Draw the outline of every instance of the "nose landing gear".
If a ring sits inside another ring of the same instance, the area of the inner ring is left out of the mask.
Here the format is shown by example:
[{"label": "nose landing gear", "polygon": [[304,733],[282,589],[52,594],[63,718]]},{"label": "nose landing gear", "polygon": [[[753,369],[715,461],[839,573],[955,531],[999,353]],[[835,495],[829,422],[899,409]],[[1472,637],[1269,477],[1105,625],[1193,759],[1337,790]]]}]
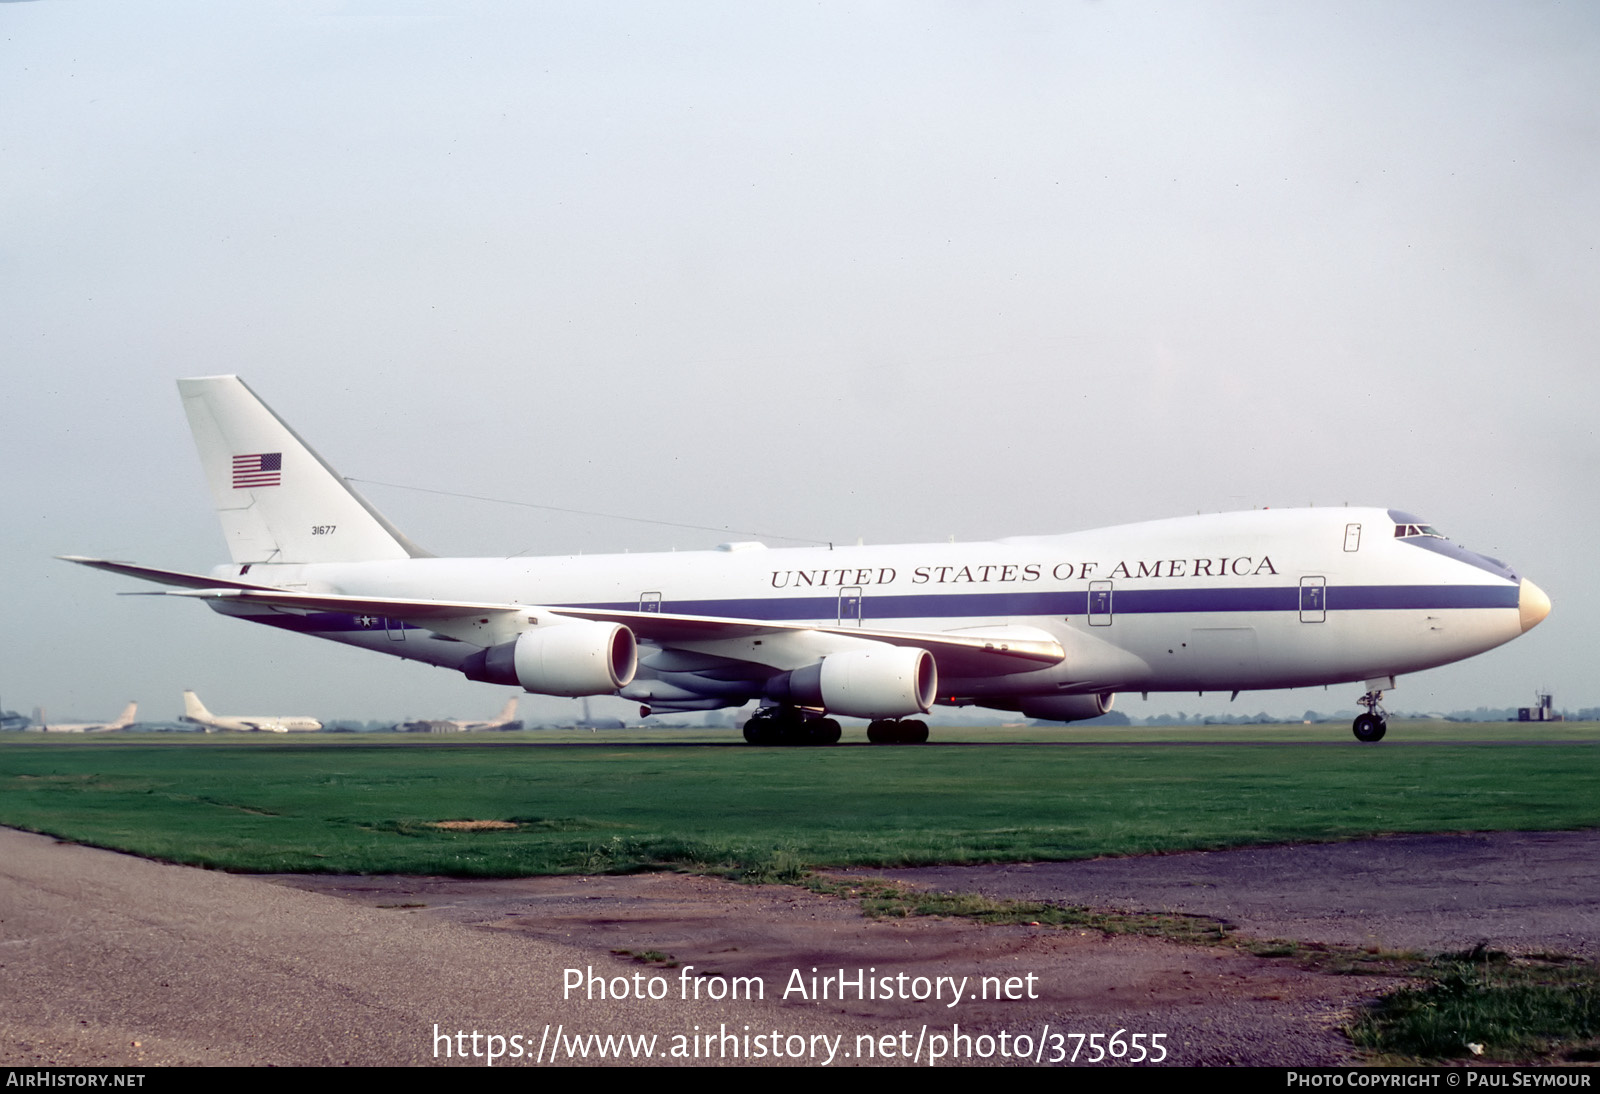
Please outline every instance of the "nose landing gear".
[{"label": "nose landing gear", "polygon": [[1354,735],[1360,742],[1373,743],[1381,740],[1385,735],[1387,729],[1385,714],[1381,705],[1382,691],[1373,690],[1368,692],[1357,702],[1367,710],[1353,720],[1352,729]]}]

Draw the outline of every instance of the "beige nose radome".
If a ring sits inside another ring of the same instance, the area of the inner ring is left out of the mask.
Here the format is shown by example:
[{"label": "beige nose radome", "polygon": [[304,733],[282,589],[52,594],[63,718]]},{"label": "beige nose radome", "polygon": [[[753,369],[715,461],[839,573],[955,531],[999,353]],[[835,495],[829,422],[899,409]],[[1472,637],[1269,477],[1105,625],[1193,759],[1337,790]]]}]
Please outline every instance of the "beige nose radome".
[{"label": "beige nose radome", "polygon": [[1524,633],[1545,619],[1551,609],[1551,603],[1547,595],[1537,586],[1526,578],[1520,582],[1519,601],[1519,612],[1521,628]]}]

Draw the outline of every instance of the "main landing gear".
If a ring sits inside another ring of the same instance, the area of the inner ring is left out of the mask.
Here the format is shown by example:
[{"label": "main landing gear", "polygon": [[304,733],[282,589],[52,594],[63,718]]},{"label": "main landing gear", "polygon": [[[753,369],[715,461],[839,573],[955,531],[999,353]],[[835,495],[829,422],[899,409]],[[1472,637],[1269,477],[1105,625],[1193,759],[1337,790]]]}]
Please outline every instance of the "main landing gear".
[{"label": "main landing gear", "polygon": [[916,744],[925,743],[929,737],[928,725],[920,719],[904,719],[896,720],[884,719],[872,721],[868,728],[868,741],[873,744]]},{"label": "main landing gear", "polygon": [[837,744],[841,736],[841,727],[836,720],[824,717],[808,718],[795,707],[773,706],[759,709],[748,719],[743,728],[744,737],[749,744],[761,746],[817,746]]},{"label": "main landing gear", "polygon": [[[744,723],[743,734],[748,743],[759,746],[817,746],[837,744],[841,737],[841,727],[836,720],[826,717],[807,717],[797,707],[771,706],[759,709]],[[924,744],[930,736],[927,724],[920,719],[880,719],[870,723],[867,734],[871,744]]]},{"label": "main landing gear", "polygon": [[1353,735],[1360,741],[1366,743],[1373,743],[1381,740],[1385,735],[1387,726],[1384,712],[1381,705],[1382,692],[1374,690],[1366,693],[1358,702],[1367,711],[1356,717],[1352,724]]}]

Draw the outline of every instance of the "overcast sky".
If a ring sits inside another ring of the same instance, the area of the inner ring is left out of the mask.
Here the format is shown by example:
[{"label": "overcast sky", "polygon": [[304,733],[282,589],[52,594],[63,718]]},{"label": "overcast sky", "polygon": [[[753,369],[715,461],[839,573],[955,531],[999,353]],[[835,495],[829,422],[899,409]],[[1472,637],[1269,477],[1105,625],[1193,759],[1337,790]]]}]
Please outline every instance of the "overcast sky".
[{"label": "overcast sky", "polygon": [[[1598,704],[1595,582],[1600,231],[1600,5],[1576,3],[568,3],[231,3],[0,2],[0,503],[6,607],[0,704],[99,719],[135,697],[148,718],[174,717],[189,686],[216,711],[377,718],[491,715],[505,691],[432,669],[223,619],[196,603],[115,595],[139,584],[51,560],[75,552],[200,571],[226,558],[172,380],[236,371],[335,466],[351,478],[726,529],[724,533],[569,515],[363,484],[373,503],[438,555],[694,549],[753,534],[881,543],[1058,532],[1205,511],[1344,502],[1405,508],[1538,581],[1555,603],[1543,627],[1475,661],[1403,679],[1390,705],[1419,711],[1527,704],[1546,685],[1564,707]],[[1360,686],[1243,696],[1231,709],[1285,713],[1352,706]],[[1129,714],[1230,709],[1192,696],[1118,702]]]}]

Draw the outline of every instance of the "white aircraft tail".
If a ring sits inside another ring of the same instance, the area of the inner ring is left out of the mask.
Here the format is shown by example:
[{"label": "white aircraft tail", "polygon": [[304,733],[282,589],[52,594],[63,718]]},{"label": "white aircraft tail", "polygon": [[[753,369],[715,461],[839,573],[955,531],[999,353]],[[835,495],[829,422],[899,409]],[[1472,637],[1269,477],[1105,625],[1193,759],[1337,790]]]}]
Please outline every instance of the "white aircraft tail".
[{"label": "white aircraft tail", "polygon": [[183,694],[185,717],[190,720],[203,723],[212,720],[213,716],[198,698],[195,692],[186,689]]},{"label": "white aircraft tail", "polygon": [[385,519],[236,376],[215,376],[178,380],[178,386],[233,561],[237,563],[312,563],[399,559],[427,556]]},{"label": "white aircraft tail", "polygon": [[498,715],[492,720],[491,725],[503,725],[515,720],[517,708],[520,696],[512,695]]},{"label": "white aircraft tail", "polygon": [[137,714],[137,702],[131,701],[116,720],[108,725],[107,729],[121,729],[133,724]]}]

